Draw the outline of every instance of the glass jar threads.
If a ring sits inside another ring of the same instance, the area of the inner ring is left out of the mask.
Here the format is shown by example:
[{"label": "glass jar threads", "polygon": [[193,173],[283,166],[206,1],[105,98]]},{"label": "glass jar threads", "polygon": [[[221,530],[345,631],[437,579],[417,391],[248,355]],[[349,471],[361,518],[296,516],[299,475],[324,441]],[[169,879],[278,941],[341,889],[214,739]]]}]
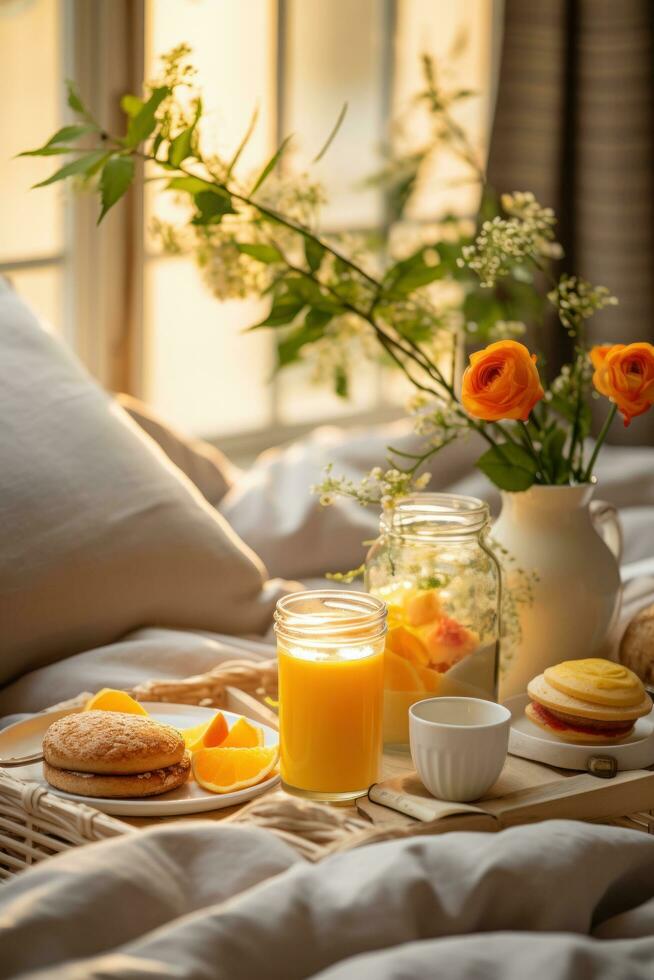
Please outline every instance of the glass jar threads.
[{"label": "glass jar threads", "polygon": [[384,661],[384,743],[404,745],[408,742],[408,709],[415,701],[436,696],[466,696],[496,700],[499,650],[501,582],[500,566],[486,539],[490,521],[488,506],[478,498],[438,493],[416,493],[397,502],[393,510],[381,515],[380,536],[367,554],[365,579],[367,591],[387,602],[388,622]]},{"label": "glass jar threads", "polygon": [[318,590],[291,594],[278,601],[275,616],[275,630],[277,638],[279,680],[280,764],[283,787],[290,792],[313,799],[327,801],[347,801],[365,794],[372,783],[378,781],[382,742],[384,642],[386,630],[386,606],[380,599],[363,593],[333,590]]}]

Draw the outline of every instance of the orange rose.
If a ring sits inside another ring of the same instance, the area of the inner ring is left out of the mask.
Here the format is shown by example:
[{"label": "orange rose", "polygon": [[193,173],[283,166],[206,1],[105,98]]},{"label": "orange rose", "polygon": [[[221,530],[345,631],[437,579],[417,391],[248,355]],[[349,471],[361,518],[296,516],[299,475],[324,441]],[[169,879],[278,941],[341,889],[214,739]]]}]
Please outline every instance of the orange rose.
[{"label": "orange rose", "polygon": [[487,421],[509,419],[526,421],[533,407],[544,395],[536,364],[536,357],[522,344],[512,340],[505,340],[490,344],[484,350],[471,354],[469,367],[464,371],[462,386],[462,403],[471,416]]},{"label": "orange rose", "polygon": [[593,383],[597,390],[616,404],[623,417],[625,427],[629,425],[633,418],[646,412],[654,403],[654,345],[644,342],[627,345],[599,346],[592,349],[590,355],[594,368]]}]

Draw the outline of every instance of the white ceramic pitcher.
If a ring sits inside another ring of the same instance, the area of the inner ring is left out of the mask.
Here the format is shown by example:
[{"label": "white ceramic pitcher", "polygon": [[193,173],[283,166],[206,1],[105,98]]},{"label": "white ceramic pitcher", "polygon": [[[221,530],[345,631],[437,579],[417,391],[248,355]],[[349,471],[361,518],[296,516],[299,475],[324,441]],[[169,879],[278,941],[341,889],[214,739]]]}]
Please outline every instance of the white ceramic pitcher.
[{"label": "white ceramic pitcher", "polygon": [[492,538],[507,550],[520,568],[536,574],[533,605],[520,609],[522,640],[517,650],[500,675],[500,700],[524,692],[530,679],[548,667],[563,660],[607,656],[610,651],[610,637],[620,610],[621,590],[619,567],[622,549],[622,534],[616,509],[605,501],[592,501],[595,486],[588,484],[579,486],[534,486],[522,493],[503,493],[502,512],[492,531]]}]

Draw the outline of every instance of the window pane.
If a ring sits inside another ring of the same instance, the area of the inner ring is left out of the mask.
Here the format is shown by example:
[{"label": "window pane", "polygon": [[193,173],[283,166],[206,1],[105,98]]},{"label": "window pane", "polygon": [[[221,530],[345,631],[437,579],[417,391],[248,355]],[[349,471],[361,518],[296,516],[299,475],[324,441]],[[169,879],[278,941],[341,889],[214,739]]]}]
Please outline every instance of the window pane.
[{"label": "window pane", "polygon": [[260,428],[270,424],[270,389],[268,382],[272,369],[271,346],[261,342],[262,332],[243,334],[243,329],[262,318],[263,312],[257,303],[234,301],[218,303],[202,282],[192,259],[150,259],[146,265],[145,287],[146,297],[146,319],[151,335],[146,337],[146,360],[145,399],[190,434],[210,436]]},{"label": "window pane", "polygon": [[[394,116],[404,121],[407,136],[414,146],[420,146],[429,136],[430,130],[427,116],[407,112],[411,98],[424,87],[421,72],[420,56],[424,53],[432,55],[441,66],[441,75],[448,88],[465,88],[481,92],[480,96],[464,101],[456,110],[456,119],[472,137],[475,146],[484,162],[489,138],[492,88],[491,81],[493,24],[493,3],[488,0],[458,0],[457,4],[449,0],[400,0],[398,14],[394,95]],[[425,172],[421,187],[414,200],[410,216],[419,219],[441,215],[445,212],[467,214],[474,213],[478,202],[478,186],[460,182],[469,175],[469,169],[444,152]]]},{"label": "window pane", "polygon": [[63,282],[64,274],[62,266],[49,266],[35,269],[24,269],[5,273],[5,277],[9,280],[14,288],[26,301],[43,321],[46,328],[52,332],[61,333],[63,319],[62,315],[63,289]]},{"label": "window pane", "polygon": [[63,225],[62,192],[60,185],[31,191],[31,185],[45,178],[57,168],[58,157],[13,159],[16,154],[43,144],[61,124],[63,100],[63,78],[61,24],[63,14],[61,0],[32,0],[25,2],[0,3],[0,89],[3,93],[0,121],[0,262],[56,253],[63,248]]},{"label": "window pane", "polygon": [[[145,291],[145,397],[167,416],[194,435],[215,436],[264,428],[272,424],[272,337],[266,330],[245,335],[242,330],[264,316],[265,304],[247,301],[218,302],[205,285],[190,259],[149,259],[146,264]],[[202,133],[206,151],[231,154],[239,144],[255,107],[259,107],[259,123],[241,160],[243,174],[261,167],[273,152],[275,125],[275,48],[276,6],[273,0],[258,0],[254,3],[220,2],[213,0],[148,0],[146,7],[146,76],[157,72],[157,56],[184,41],[191,45],[204,105]],[[179,221],[185,214],[165,195],[150,189],[147,208],[148,220],[154,215],[166,221]],[[156,242],[148,241],[149,250],[156,249]]]},{"label": "window pane", "polygon": [[[229,156],[240,143],[255,107],[259,110],[257,126],[239,162],[239,174],[245,174],[262,166],[273,152],[276,120],[275,73],[276,19],[274,0],[257,0],[247,3],[210,0],[148,0],[146,7],[146,41],[145,64],[146,78],[157,73],[158,57],[184,41],[193,48],[192,61],[198,72],[197,80],[203,95],[202,131],[205,150]],[[171,195],[157,193],[151,184],[148,197],[148,219],[153,215],[172,222],[183,214],[173,203]],[[148,246],[156,248],[157,243],[150,241]]]},{"label": "window pane", "polygon": [[320,162],[310,171],[324,183],[330,202],[324,213],[324,223],[331,228],[369,227],[378,224],[382,216],[380,195],[375,191],[361,189],[361,181],[380,168],[379,150],[383,132],[384,53],[384,34],[388,26],[384,22],[384,3],[371,0],[288,0],[288,17],[284,125],[286,132],[297,134],[298,158],[308,166],[324,144],[344,103],[348,102],[348,111],[335,142]]}]

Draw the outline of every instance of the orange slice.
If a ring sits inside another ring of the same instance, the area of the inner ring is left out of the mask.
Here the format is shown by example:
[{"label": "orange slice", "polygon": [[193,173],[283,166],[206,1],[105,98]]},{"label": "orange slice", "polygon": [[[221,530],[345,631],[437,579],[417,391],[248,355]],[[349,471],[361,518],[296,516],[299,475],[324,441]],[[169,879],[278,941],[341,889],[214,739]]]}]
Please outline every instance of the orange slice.
[{"label": "orange slice", "polygon": [[199,785],[210,792],[224,794],[256,785],[272,772],[278,758],[278,746],[266,747],[236,748],[205,748],[194,753],[192,757],[192,767],[194,778]]},{"label": "orange slice", "polygon": [[424,645],[418,636],[414,634],[404,626],[397,626],[389,630],[386,640],[386,645],[392,652],[405,659],[414,665],[419,666],[426,666],[429,662],[429,655]]},{"label": "orange slice", "polygon": [[96,693],[84,706],[83,711],[100,710],[142,715],[146,715],[149,713],[138,702],[125,692],[113,689],[105,688]]},{"label": "orange slice", "polygon": [[387,649],[384,656],[384,685],[386,689],[396,691],[422,691],[424,687],[415,667],[405,659]]},{"label": "orange slice", "polygon": [[193,753],[205,747],[216,747],[222,744],[228,733],[228,727],[222,712],[218,711],[212,720],[182,731],[187,749]]},{"label": "orange slice", "polygon": [[264,734],[262,729],[253,725],[245,718],[239,718],[231,728],[228,735],[219,745],[223,748],[246,748],[263,746],[264,742]]}]

